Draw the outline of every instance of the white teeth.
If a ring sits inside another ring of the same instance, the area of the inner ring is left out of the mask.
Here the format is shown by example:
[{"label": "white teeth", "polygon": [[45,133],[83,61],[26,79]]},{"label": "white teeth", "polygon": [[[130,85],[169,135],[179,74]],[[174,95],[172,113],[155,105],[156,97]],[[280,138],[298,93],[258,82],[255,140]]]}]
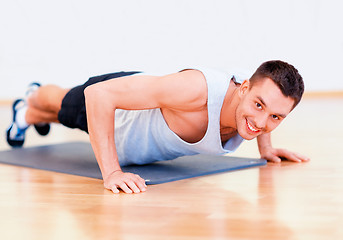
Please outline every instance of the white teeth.
[{"label": "white teeth", "polygon": [[258,132],[260,130],[255,129],[248,121],[247,124],[250,130],[254,132]]}]

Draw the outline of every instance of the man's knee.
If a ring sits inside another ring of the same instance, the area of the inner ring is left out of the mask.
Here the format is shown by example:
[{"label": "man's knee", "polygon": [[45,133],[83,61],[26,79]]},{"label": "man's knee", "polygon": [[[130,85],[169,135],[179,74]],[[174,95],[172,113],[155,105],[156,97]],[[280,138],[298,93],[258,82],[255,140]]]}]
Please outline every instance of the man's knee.
[{"label": "man's knee", "polygon": [[67,90],[63,89],[56,85],[48,84],[50,85],[46,85],[42,86],[29,97],[29,104],[42,110],[48,111],[51,112],[58,112],[60,109],[62,101],[67,91]]}]

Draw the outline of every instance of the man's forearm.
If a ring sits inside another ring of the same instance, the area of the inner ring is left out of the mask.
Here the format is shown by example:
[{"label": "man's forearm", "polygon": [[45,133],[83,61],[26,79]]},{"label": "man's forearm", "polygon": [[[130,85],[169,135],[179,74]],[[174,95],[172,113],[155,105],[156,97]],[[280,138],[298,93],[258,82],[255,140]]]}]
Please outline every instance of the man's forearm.
[{"label": "man's forearm", "polygon": [[272,147],[271,138],[271,133],[266,133],[264,134],[263,134],[257,137],[257,141],[260,154],[262,150],[267,147]]}]

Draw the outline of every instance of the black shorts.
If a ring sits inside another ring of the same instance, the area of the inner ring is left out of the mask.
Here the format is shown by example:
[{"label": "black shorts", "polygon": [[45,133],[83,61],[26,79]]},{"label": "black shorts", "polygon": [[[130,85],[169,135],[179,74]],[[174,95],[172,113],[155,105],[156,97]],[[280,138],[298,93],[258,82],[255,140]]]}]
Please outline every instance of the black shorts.
[{"label": "black shorts", "polygon": [[89,78],[87,82],[82,85],[77,86],[71,89],[65,96],[62,101],[61,109],[58,114],[58,119],[61,124],[70,128],[77,128],[82,130],[88,133],[86,110],[85,104],[84,89],[88,86],[100,82],[115,78],[127,76],[139,73],[141,72],[115,72],[117,73],[112,73],[93,77]]}]

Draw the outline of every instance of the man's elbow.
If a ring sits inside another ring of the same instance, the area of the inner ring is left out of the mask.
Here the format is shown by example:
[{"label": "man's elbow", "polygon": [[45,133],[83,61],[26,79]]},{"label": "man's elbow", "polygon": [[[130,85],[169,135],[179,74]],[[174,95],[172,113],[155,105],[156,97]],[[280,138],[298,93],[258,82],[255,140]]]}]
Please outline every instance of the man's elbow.
[{"label": "man's elbow", "polygon": [[87,86],[84,90],[84,94],[85,100],[86,102],[91,100],[92,101],[96,100],[98,95],[99,95],[99,89],[93,85],[89,85],[91,86]]},{"label": "man's elbow", "polygon": [[84,93],[86,108],[93,106],[93,107],[98,108],[104,109],[108,108],[113,109],[114,107],[113,101],[111,98],[111,96],[107,90],[96,85],[89,85],[91,86],[87,86],[84,90]]}]

